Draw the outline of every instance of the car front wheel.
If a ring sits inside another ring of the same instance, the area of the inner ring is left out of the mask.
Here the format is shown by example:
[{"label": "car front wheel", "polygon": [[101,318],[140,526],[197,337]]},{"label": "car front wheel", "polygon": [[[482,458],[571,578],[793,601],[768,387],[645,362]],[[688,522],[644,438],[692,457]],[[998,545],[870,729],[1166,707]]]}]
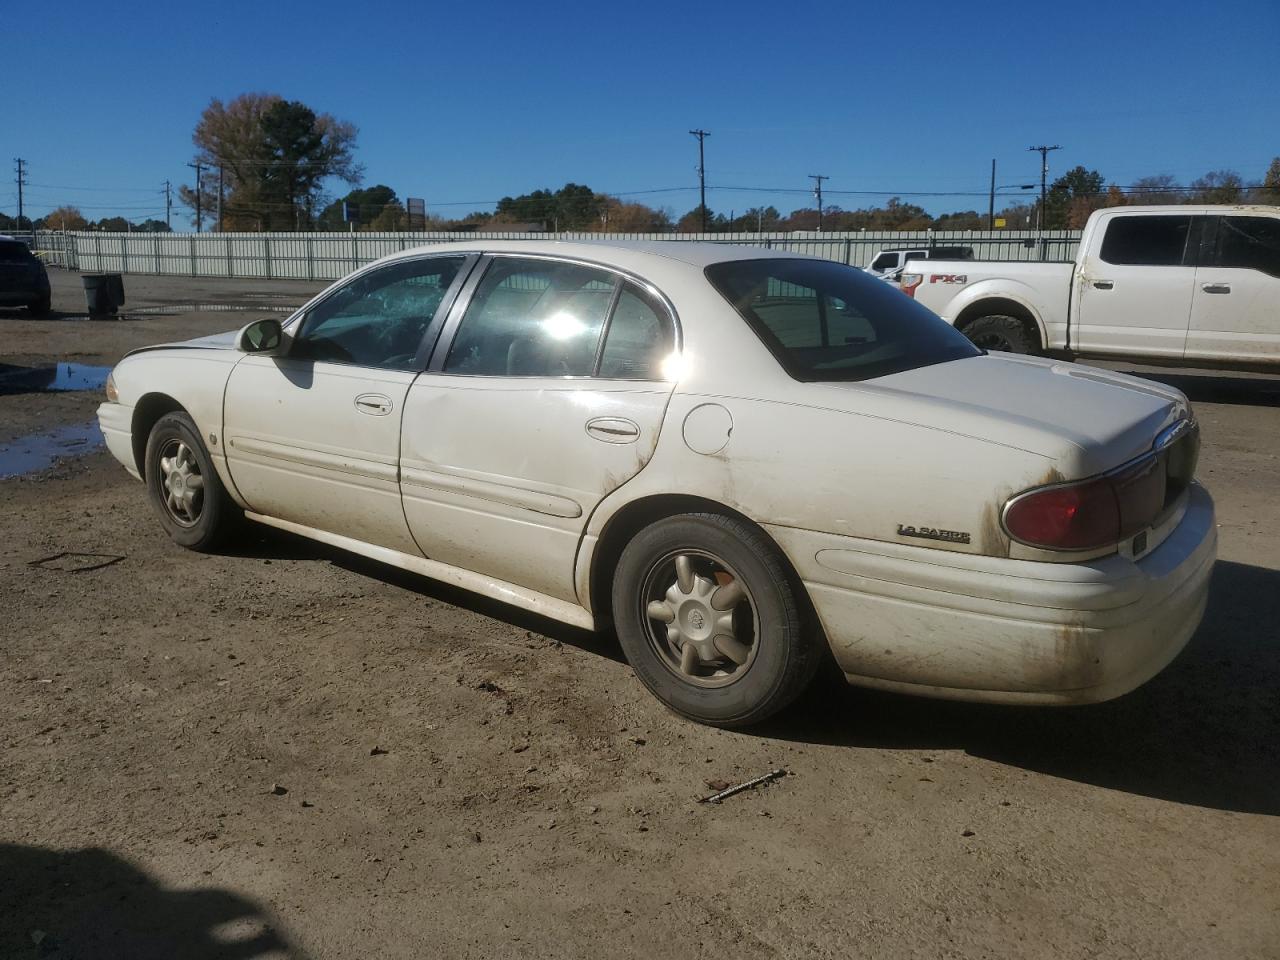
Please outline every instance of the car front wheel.
[{"label": "car front wheel", "polygon": [[169,536],[177,543],[192,550],[207,552],[223,542],[238,518],[238,511],[226,493],[201,440],[196,426],[186,413],[176,412],[161,417],[150,432],[145,455],[145,476],[151,502]]},{"label": "car front wheel", "polygon": [[615,576],[612,599],[615,624],[623,651],[642,683],[670,708],[691,719],[716,726],[743,727],[759,722],[791,703],[809,683],[819,663],[821,644],[781,555],[762,532],[741,520],[716,514],[686,514],[659,521],[638,533],[623,551]]}]

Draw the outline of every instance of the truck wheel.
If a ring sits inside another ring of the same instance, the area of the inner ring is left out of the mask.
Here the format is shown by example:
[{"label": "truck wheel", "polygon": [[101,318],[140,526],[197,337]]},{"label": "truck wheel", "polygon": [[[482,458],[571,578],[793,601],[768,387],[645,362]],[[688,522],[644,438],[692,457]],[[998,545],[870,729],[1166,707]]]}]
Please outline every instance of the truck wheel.
[{"label": "truck wheel", "polygon": [[1001,315],[989,315],[977,318],[965,326],[962,331],[976,345],[984,349],[1019,354],[1036,354],[1040,352],[1038,343],[1034,341],[1023,321],[1011,316]]},{"label": "truck wheel", "polygon": [[51,309],[51,295],[45,295],[44,297],[29,304],[28,305],[28,310],[33,316],[44,317],[50,313]]},{"label": "truck wheel", "polygon": [[715,514],[687,514],[664,519],[640,531],[622,552],[615,574],[612,599],[615,623],[623,651],[642,683],[672,710],[699,722],[722,727],[743,727],[759,722],[791,703],[808,685],[821,659],[821,635],[805,615],[802,600],[777,549],[760,531],[737,519]]}]

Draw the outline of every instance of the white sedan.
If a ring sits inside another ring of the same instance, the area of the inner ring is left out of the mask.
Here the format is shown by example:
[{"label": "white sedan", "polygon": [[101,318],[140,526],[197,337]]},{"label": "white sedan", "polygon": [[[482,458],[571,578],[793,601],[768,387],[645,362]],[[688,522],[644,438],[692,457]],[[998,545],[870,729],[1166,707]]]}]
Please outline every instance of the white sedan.
[{"label": "white sedan", "polygon": [[1202,618],[1216,546],[1212,500],[1194,479],[1199,433],[1184,395],[1168,387],[1088,367],[982,351],[932,313],[860,270],[819,259],[715,244],[476,241],[420,248],[375,262],[330,287],[286,321],[260,319],[236,333],[134,351],[115,368],[99,417],[110,450],[147,488],[162,525],[179,545],[209,551],[245,516],[585,628],[612,622],[635,673],[670,708],[702,722],[733,727],[760,721],[798,696],[828,649],[851,683],[911,693],[1005,703],[1076,704],[1113,698],[1145,682],[1178,655]]}]

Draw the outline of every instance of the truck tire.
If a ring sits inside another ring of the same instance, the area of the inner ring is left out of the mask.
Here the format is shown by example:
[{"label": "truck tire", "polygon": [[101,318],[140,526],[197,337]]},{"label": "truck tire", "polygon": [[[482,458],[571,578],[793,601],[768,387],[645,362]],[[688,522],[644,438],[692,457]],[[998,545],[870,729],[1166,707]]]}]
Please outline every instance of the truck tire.
[{"label": "truck tire", "polygon": [[988,315],[977,318],[966,325],[962,331],[974,344],[984,349],[1019,354],[1037,354],[1041,352],[1038,338],[1033,337],[1026,324],[1018,318],[1006,315]]},{"label": "truck tire", "polygon": [[47,317],[51,311],[51,295],[47,294],[42,297],[30,303],[27,308],[31,315],[38,317]]}]

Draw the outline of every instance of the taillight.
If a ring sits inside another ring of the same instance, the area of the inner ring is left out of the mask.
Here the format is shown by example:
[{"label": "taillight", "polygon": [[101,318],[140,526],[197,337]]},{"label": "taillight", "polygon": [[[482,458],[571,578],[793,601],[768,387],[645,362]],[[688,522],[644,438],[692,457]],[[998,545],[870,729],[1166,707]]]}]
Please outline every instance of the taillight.
[{"label": "taillight", "polygon": [[1098,478],[1028,490],[1008,501],[1003,516],[1005,530],[1015,540],[1034,547],[1067,550],[1088,550],[1115,544],[1158,523],[1190,484],[1195,468],[1199,445],[1198,430],[1193,421],[1181,421],[1162,433],[1153,452]]},{"label": "taillight", "polygon": [[1007,532],[1016,540],[1029,545],[1046,548],[1077,550],[1103,546],[1120,540],[1120,512],[1114,490],[1108,480],[1101,479],[1090,482],[1052,487],[1026,493],[1012,500],[1005,509],[1004,521]]},{"label": "taillight", "polygon": [[922,282],[923,278],[923,274],[917,273],[905,273],[901,275],[900,281],[902,292],[914,299],[916,290]]}]

